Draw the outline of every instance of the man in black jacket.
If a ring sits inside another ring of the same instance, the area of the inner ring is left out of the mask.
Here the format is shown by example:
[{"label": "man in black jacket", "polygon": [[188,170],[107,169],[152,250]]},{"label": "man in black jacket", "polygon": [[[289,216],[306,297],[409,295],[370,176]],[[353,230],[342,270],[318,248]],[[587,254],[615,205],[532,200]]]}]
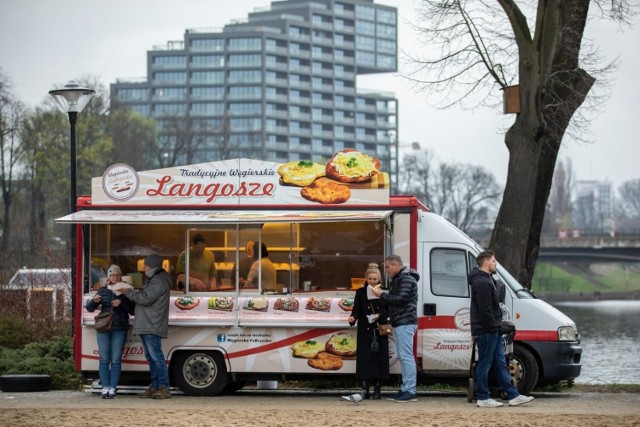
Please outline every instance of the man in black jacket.
[{"label": "man in black jacket", "polygon": [[404,266],[401,257],[395,254],[388,256],[385,260],[385,269],[387,277],[391,278],[391,284],[389,292],[384,292],[379,288],[374,289],[374,293],[381,298],[382,304],[388,305],[391,322],[394,332],[397,356],[401,366],[402,382],[399,392],[390,399],[400,403],[417,401],[416,389],[417,373],[415,359],[413,352],[413,340],[417,330],[417,307],[418,295],[417,282],[420,278],[418,272],[410,267]]},{"label": "man in black jacket", "polygon": [[476,259],[479,268],[475,268],[468,276],[468,281],[471,286],[471,305],[470,309],[471,325],[471,334],[475,338],[478,351],[478,359],[475,369],[475,376],[477,387],[477,406],[493,408],[503,406],[503,404],[490,398],[488,386],[488,374],[493,365],[499,385],[506,393],[510,406],[517,406],[531,401],[534,397],[519,395],[516,387],[511,383],[507,369],[501,330],[502,314],[499,304],[497,288],[492,276],[496,271],[497,264],[494,252],[487,250],[479,254]]}]

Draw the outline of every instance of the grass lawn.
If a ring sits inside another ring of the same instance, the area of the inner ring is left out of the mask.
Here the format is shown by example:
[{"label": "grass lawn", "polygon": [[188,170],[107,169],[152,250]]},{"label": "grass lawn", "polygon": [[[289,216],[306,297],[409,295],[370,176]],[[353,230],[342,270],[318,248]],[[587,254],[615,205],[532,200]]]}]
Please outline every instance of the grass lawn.
[{"label": "grass lawn", "polygon": [[573,292],[571,293],[602,291],[629,291],[640,290],[640,275],[637,268],[633,269],[623,264],[607,263],[584,265],[574,265],[566,263],[557,263],[541,262],[537,264],[533,279],[532,287],[534,291],[555,293]]}]

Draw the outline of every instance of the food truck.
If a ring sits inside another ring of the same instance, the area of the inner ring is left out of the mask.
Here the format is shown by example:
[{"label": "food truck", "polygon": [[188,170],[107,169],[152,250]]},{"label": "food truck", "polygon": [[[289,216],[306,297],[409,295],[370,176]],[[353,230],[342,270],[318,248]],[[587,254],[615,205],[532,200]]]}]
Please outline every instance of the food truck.
[{"label": "food truck", "polygon": [[[61,223],[77,224],[77,261],[74,358],[76,368],[88,378],[97,378],[98,354],[93,316],[82,307],[93,291],[85,279],[94,264],[119,264],[126,279],[137,289],[144,284],[143,259],[152,252],[162,255],[164,268],[173,277],[168,339],[162,341],[173,385],[188,395],[214,395],[240,387],[249,380],[355,377],[356,329],[347,323],[356,289],[364,284],[364,272],[372,261],[382,267],[386,256],[398,253],[406,264],[419,272],[418,330],[414,347],[420,377],[467,377],[472,347],[469,316],[470,294],[466,277],[483,247],[411,196],[390,196],[388,173],[377,170],[379,163],[373,165],[373,172],[362,166],[368,156],[352,151],[346,159],[321,165],[308,161],[281,163],[249,159],[236,159],[138,172],[126,164],[114,164],[99,177],[92,178],[91,196],[79,197],[76,212],[56,220]],[[581,372],[581,348],[575,323],[559,311],[530,294],[500,265],[495,277],[506,285],[505,303],[516,325],[515,356],[509,368],[523,394],[540,384],[573,381]],[[206,237],[206,249],[215,256],[216,284],[212,289],[194,290],[189,281],[189,247],[195,233]],[[248,241],[265,246],[276,273],[275,284],[264,285],[261,260],[258,252],[258,281],[241,285]],[[148,370],[140,339],[130,331],[124,351],[122,376]],[[186,284],[177,283],[177,259],[186,251]],[[393,342],[389,345],[391,374],[401,374]],[[347,165],[358,167],[360,178],[339,176]]]}]

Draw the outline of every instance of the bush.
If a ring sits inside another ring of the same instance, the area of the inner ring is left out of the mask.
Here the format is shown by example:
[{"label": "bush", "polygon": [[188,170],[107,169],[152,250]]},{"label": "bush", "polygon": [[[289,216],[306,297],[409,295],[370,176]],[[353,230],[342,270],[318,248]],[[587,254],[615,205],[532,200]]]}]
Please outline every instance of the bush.
[{"label": "bush", "polygon": [[32,327],[26,319],[14,316],[4,316],[0,315],[0,347],[12,348],[13,349],[21,348],[27,344],[34,341],[34,332]]},{"label": "bush", "polygon": [[51,376],[53,389],[78,389],[81,383],[81,375],[74,371],[73,356],[73,338],[66,336],[61,336],[48,341],[28,344],[21,349],[0,348],[0,374],[45,374]]}]

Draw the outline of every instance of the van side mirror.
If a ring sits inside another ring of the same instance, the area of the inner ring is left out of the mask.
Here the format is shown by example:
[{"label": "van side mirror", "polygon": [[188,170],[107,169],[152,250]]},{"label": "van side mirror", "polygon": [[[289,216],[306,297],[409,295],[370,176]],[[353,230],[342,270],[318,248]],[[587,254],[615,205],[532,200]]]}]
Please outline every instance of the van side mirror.
[{"label": "van side mirror", "polygon": [[496,284],[496,286],[499,302],[503,304],[505,303],[506,293],[506,287],[505,283],[494,275],[493,278]]}]

